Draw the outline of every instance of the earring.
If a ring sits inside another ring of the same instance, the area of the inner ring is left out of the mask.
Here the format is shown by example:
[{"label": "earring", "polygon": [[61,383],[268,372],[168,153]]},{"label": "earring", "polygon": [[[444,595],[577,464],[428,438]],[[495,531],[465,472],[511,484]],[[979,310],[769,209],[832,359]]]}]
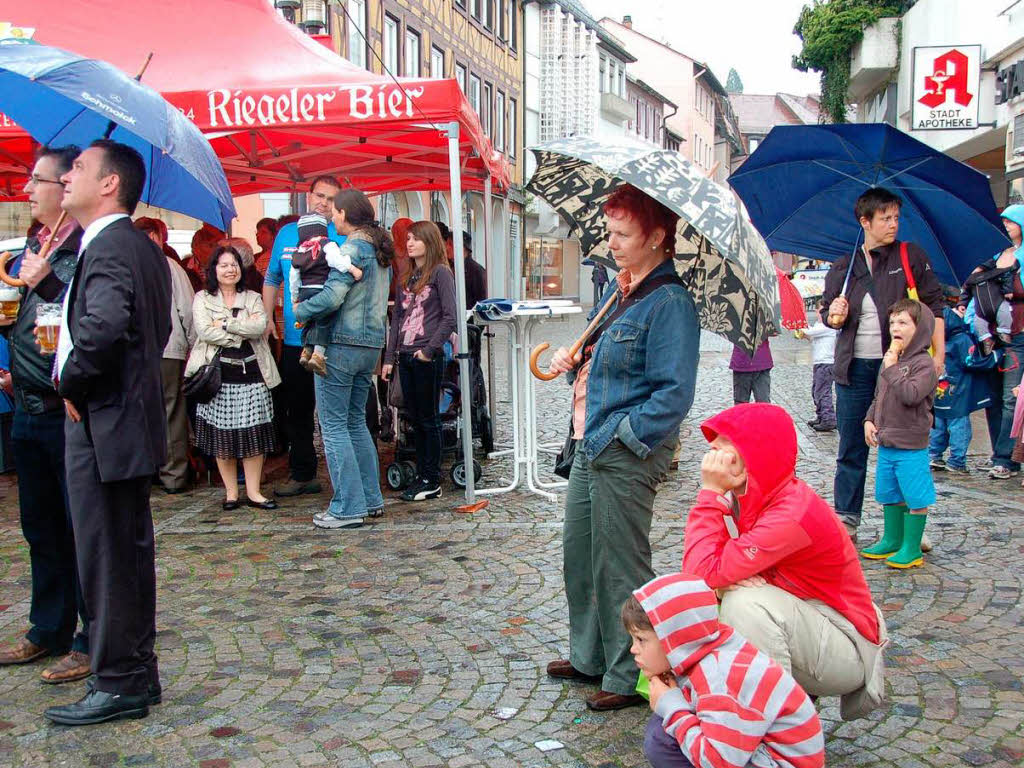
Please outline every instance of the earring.
[{"label": "earring", "polygon": [[656,251],[658,248],[658,246],[657,245],[653,245],[651,249],[652,251]]}]

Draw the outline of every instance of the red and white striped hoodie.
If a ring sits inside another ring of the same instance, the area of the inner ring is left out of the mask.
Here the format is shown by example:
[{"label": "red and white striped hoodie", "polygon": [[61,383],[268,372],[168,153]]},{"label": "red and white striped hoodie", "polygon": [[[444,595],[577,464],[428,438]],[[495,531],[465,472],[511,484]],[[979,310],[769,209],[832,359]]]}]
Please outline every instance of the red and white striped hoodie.
[{"label": "red and white striped hoodie", "polygon": [[655,578],[633,593],[648,615],[680,688],[668,690],[657,703],[656,713],[663,718],[664,730],[678,742],[683,755],[697,768],[819,768],[825,764],[823,732],[815,707],[792,676],[730,627],[719,622],[716,595],[699,577],[678,573]]}]

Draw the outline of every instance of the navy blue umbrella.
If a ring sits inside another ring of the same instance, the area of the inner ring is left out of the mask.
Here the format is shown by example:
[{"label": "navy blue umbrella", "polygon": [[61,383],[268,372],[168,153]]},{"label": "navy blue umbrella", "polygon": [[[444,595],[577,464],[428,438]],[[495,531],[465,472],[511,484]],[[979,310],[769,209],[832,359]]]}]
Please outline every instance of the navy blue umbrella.
[{"label": "navy blue umbrella", "polygon": [[853,252],[862,242],[862,229],[852,213],[856,199],[871,186],[886,187],[903,198],[898,239],[915,242],[925,250],[940,282],[959,285],[979,263],[1010,245],[1000,220],[986,176],[886,124],[841,124],[775,127],[748,160],[728,180],[744,203],[753,223],[773,250],[832,261]]},{"label": "navy blue umbrella", "polygon": [[225,229],[236,214],[225,174],[210,144],[199,130],[160,94],[107,63],[43,45],[0,45],[0,108],[38,142],[56,147],[71,144],[83,146],[105,136],[136,148],[145,159],[147,175],[142,202],[183,213]]}]

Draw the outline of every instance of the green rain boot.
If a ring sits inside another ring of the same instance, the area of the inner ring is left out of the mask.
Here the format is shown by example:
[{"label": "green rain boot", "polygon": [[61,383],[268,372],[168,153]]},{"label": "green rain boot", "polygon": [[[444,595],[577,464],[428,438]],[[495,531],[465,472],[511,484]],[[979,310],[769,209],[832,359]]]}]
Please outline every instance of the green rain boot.
[{"label": "green rain boot", "polygon": [[927,518],[927,514],[914,514],[907,512],[904,518],[904,532],[903,541],[899,551],[885,561],[887,565],[894,568],[903,569],[923,565],[923,559],[920,544]]},{"label": "green rain boot", "polygon": [[884,524],[882,538],[875,544],[862,550],[861,555],[868,559],[885,559],[895,554],[900,548],[903,541],[904,531],[904,516],[908,511],[905,504],[883,505],[883,516]]}]

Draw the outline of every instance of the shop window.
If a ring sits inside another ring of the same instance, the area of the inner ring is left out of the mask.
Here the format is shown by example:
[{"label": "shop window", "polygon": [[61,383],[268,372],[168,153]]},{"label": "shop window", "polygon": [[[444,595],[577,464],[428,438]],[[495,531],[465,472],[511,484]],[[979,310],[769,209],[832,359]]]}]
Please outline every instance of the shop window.
[{"label": "shop window", "polygon": [[526,244],[526,263],[524,271],[526,282],[526,298],[537,299],[561,297],[579,297],[580,250],[578,241],[565,239],[529,237]]}]

